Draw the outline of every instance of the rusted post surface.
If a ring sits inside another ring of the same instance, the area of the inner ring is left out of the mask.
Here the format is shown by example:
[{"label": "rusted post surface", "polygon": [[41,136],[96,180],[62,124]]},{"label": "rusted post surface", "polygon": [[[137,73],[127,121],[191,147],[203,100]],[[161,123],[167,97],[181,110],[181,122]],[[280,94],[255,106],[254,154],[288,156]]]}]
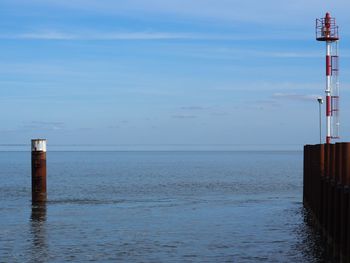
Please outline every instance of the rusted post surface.
[{"label": "rusted post surface", "polygon": [[41,202],[45,202],[47,197],[46,171],[46,139],[33,139],[31,142],[31,155],[32,177],[32,202],[35,203]]}]

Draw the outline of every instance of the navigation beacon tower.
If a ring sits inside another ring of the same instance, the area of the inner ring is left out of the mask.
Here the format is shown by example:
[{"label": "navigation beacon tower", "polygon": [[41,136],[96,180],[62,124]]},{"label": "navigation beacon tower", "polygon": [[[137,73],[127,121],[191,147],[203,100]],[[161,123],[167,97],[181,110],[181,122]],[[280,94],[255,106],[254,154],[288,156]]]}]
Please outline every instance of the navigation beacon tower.
[{"label": "navigation beacon tower", "polygon": [[325,91],[326,95],[326,142],[327,144],[331,143],[331,139],[339,139],[339,87],[338,74],[339,70],[338,57],[338,42],[339,38],[338,31],[338,27],[336,24],[335,18],[331,18],[330,14],[326,13],[325,17],[323,18],[316,19],[316,41],[322,41],[326,43],[326,87]]}]

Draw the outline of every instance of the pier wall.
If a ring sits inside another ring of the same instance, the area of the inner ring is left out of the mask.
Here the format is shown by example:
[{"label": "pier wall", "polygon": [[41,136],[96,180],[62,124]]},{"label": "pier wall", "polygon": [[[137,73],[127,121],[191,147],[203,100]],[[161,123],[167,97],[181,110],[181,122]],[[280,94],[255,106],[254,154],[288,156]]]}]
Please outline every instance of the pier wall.
[{"label": "pier wall", "polygon": [[349,258],[350,244],[350,225],[349,227],[350,213],[349,191],[350,185],[350,143],[342,143],[328,144],[304,145],[304,172],[303,203],[312,216],[314,225],[320,229],[328,244],[332,246],[335,253],[340,255],[344,258]]}]

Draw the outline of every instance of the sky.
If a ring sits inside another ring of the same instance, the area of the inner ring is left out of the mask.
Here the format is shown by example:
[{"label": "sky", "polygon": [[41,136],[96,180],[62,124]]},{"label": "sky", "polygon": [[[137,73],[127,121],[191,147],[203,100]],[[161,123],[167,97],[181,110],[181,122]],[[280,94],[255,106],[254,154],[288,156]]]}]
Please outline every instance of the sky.
[{"label": "sky", "polygon": [[[0,7],[0,137],[0,150],[28,144],[32,138],[46,138],[50,149],[82,149],[145,150],[266,150],[270,149],[301,150],[304,144],[319,143],[319,118],[317,96],[324,96],[325,82],[325,43],[315,41],[315,18],[324,16],[327,11],[338,20],[341,39],[339,43],[341,96],[340,101],[341,141],[350,141],[350,125],[347,118],[350,114],[350,28],[350,1],[252,0],[240,1],[228,0],[48,0],[0,0]],[[323,104],[322,117],[324,122],[325,108]]]}]

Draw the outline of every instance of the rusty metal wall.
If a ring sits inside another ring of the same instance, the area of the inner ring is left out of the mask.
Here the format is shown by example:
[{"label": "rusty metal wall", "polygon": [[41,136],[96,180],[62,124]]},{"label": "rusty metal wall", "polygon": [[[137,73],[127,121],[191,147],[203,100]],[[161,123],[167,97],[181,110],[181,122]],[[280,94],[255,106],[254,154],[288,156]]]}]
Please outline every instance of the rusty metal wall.
[{"label": "rusty metal wall", "polygon": [[339,254],[341,259],[350,259],[350,202],[350,143],[338,143],[334,144],[330,144],[304,145],[304,174],[303,203],[312,216],[315,226],[319,228],[332,248],[333,253]]}]

